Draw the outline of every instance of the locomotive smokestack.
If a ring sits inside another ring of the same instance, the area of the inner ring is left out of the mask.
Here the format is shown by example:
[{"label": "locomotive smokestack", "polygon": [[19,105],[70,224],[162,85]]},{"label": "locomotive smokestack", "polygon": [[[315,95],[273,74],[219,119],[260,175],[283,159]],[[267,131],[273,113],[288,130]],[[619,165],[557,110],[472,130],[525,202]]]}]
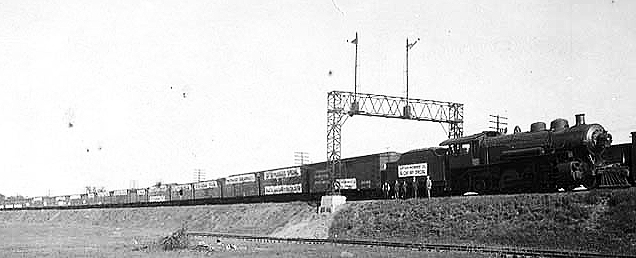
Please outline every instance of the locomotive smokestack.
[{"label": "locomotive smokestack", "polygon": [[576,122],[576,126],[583,125],[585,124],[585,114],[578,114],[576,115],[575,116]]}]

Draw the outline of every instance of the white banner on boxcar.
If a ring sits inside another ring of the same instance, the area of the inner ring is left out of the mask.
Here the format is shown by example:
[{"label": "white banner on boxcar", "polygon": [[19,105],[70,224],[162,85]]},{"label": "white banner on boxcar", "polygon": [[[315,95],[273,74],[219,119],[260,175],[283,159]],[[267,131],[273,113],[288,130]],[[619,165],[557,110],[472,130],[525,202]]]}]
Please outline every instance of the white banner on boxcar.
[{"label": "white banner on boxcar", "polygon": [[114,190],[113,195],[116,196],[123,196],[128,194],[127,191],[128,190]]},{"label": "white banner on boxcar", "polygon": [[42,197],[34,197],[33,201],[35,202],[39,202],[43,201]]},{"label": "white banner on boxcar", "polygon": [[150,202],[159,202],[166,201],[166,197],[161,195],[162,196],[150,196],[149,199]]},{"label": "white banner on boxcar", "polygon": [[81,196],[79,195],[71,195],[70,198],[72,200],[77,200],[81,198]]},{"label": "white banner on boxcar", "polygon": [[194,184],[195,191],[196,190],[202,189],[217,188],[218,186],[217,181],[206,181],[204,182],[198,182]]},{"label": "white banner on boxcar", "polygon": [[255,176],[255,174],[251,173],[249,174],[248,174],[233,176],[227,177],[225,183],[229,185],[230,184],[237,184],[241,183],[254,182],[256,181]]},{"label": "white banner on boxcar", "polygon": [[427,176],[427,163],[417,163],[419,164],[400,165],[398,168],[398,177],[406,177],[423,176]]},{"label": "white banner on boxcar", "polygon": [[285,194],[288,193],[302,193],[302,185],[300,184],[293,184],[291,185],[283,185],[265,186],[265,195]]},{"label": "white banner on boxcar", "polygon": [[146,190],[144,189],[139,189],[137,190],[136,191],[137,195],[143,196],[141,195],[146,195]]},{"label": "white banner on boxcar", "polygon": [[97,195],[100,197],[105,197],[109,196],[109,192],[105,192],[106,191],[102,192],[97,192]]},{"label": "white banner on boxcar", "polygon": [[153,186],[149,188],[149,192],[151,193],[155,193],[165,191],[169,188],[168,187],[167,185],[160,185],[159,187]]},{"label": "white banner on boxcar", "polygon": [[65,201],[66,200],[66,196],[58,196],[54,198],[56,199],[54,200],[59,201]]},{"label": "white banner on boxcar", "polygon": [[357,187],[356,178],[348,178],[346,179],[336,179],[336,184],[337,189],[357,189]]},{"label": "white banner on boxcar", "polygon": [[295,167],[293,168],[281,169],[270,171],[268,171],[264,172],[264,180],[269,180],[287,178],[296,177],[300,177],[301,175],[301,168],[299,167]]},{"label": "white banner on boxcar", "polygon": [[186,190],[190,190],[191,188],[190,184],[184,184],[180,185],[176,185],[172,186],[172,191]]}]

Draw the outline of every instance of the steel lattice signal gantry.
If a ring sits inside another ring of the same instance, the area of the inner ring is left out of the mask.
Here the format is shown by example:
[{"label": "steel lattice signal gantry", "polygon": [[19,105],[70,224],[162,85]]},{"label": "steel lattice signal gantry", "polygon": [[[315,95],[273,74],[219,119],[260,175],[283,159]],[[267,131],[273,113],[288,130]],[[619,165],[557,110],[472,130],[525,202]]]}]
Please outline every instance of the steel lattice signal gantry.
[{"label": "steel lattice signal gantry", "polygon": [[463,104],[430,100],[425,100],[381,95],[358,93],[339,91],[333,91],[328,93],[328,109],[327,114],[328,118],[327,155],[327,170],[332,181],[331,187],[334,187],[335,179],[340,177],[341,153],[341,129],[348,116],[358,115],[391,118],[436,122],[448,125],[448,138],[455,138],[463,136]]}]

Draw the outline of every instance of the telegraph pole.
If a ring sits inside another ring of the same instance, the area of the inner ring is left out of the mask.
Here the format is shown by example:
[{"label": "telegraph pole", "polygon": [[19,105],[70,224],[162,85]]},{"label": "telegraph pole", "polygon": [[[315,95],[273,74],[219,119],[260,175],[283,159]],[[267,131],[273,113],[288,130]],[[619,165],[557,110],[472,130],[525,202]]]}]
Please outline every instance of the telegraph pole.
[{"label": "telegraph pole", "polygon": [[406,104],[404,107],[403,114],[404,112],[404,117],[407,118],[411,117],[411,108],[409,105],[409,93],[408,95],[409,89],[409,77],[408,70],[409,58],[408,53],[409,55],[409,50],[420,40],[419,38],[415,41],[413,43],[409,43],[409,41],[407,37],[406,39]]},{"label": "telegraph pole", "polygon": [[358,34],[357,31],[354,39],[350,41],[346,41],[349,42],[355,45],[355,49],[354,70],[354,89],[353,102],[350,108],[349,115],[352,116],[358,112],[359,108],[359,106],[357,100],[357,77],[358,57],[357,59],[358,53]]},{"label": "telegraph pole", "polygon": [[349,42],[355,45],[355,53],[354,70],[354,96],[357,92],[357,72],[358,62],[357,58],[358,54],[358,34],[356,31],[355,39],[354,39]]},{"label": "telegraph pole", "polygon": [[495,119],[495,121],[488,121],[491,123],[495,124],[495,127],[491,126],[488,128],[496,130],[498,132],[502,133],[506,133],[506,127],[500,127],[503,126],[508,125],[507,123],[502,121],[503,120],[507,120],[508,118],[497,115],[488,115],[491,117]]},{"label": "telegraph pole", "polygon": [[205,180],[205,172],[201,169],[195,169],[194,172],[194,179],[196,182],[200,182]]},{"label": "telegraph pole", "polygon": [[309,156],[308,152],[295,152],[294,155],[296,165],[304,165],[310,162],[309,160]]},{"label": "telegraph pole", "polygon": [[419,38],[412,43],[409,43],[408,37],[406,40],[406,97],[407,103],[409,98],[408,92],[409,88],[409,77],[408,73],[409,55],[409,50],[414,47],[414,45],[421,39]]}]

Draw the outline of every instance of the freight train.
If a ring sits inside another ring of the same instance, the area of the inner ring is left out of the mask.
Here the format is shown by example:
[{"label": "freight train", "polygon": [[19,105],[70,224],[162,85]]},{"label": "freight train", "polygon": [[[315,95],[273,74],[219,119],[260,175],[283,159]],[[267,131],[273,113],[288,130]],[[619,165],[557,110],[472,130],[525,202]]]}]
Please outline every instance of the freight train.
[{"label": "freight train", "polygon": [[612,136],[600,124],[586,124],[583,115],[576,115],[576,125],[570,127],[566,119],[553,120],[548,129],[543,122],[532,123],[528,132],[523,132],[517,127],[512,134],[490,131],[443,141],[439,147],[423,148],[404,153],[388,152],[343,159],[334,184],[324,162],[234,175],[215,180],[181,184],[159,184],[148,188],[119,190],[71,195],[4,200],[0,205],[1,209],[25,209],[119,207],[259,202],[305,200],[315,200],[331,191],[336,185],[340,193],[351,199],[367,199],[401,195],[412,196],[424,196],[424,191],[414,189],[424,189],[427,176],[432,182],[432,196],[459,195],[469,192],[488,194],[532,192],[547,192],[572,189],[580,185],[590,188],[601,187],[620,187],[634,185],[636,157],[636,132],[632,133],[632,143],[611,146]]}]

